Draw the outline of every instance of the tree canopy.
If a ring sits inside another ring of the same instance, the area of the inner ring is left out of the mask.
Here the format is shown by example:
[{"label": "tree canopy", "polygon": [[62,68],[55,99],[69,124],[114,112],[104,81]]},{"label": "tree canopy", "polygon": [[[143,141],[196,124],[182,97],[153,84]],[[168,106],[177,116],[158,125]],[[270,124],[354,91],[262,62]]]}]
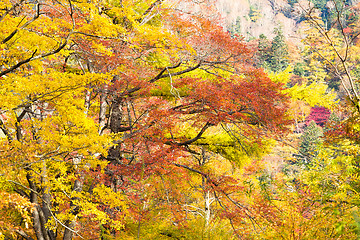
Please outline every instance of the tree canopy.
[{"label": "tree canopy", "polygon": [[[357,39],[356,19],[343,26],[341,11],[332,13],[338,16],[337,25],[330,30],[311,10],[305,13],[307,31],[302,58],[295,70],[285,38],[280,27],[271,42],[263,35],[255,45],[225,31],[213,1],[136,0],[104,1],[61,0],[49,1],[0,0],[0,63],[0,239],[37,239],[48,240],[65,239],[356,239],[358,232],[358,190],[358,130],[359,101],[356,63]],[[334,72],[343,89],[334,89],[325,82]]]},{"label": "tree canopy", "polygon": [[[70,1],[16,1],[2,2],[1,19],[1,87],[1,129],[4,136],[1,140],[1,194],[6,200],[1,202],[3,236],[7,238],[18,236],[25,238],[50,239],[95,238],[107,235],[118,237],[126,226],[136,225],[138,237],[147,221],[164,221],[171,225],[183,224],[190,207],[199,208],[193,200],[197,194],[204,194],[205,202],[215,198],[223,208],[215,216],[233,215],[244,210],[232,192],[239,187],[234,183],[238,180],[222,170],[216,170],[212,158],[241,166],[247,162],[248,156],[262,156],[270,134],[286,132],[287,96],[281,92],[283,84],[274,82],[260,69],[253,67],[250,48],[245,42],[232,38],[208,16],[203,16],[188,3],[182,2],[180,6],[170,1],[126,1],[114,2]],[[207,225],[210,220],[210,204],[205,211]],[[184,12],[184,3],[191,13]],[[236,209],[228,209],[231,203]],[[239,218],[250,218],[245,214]]]}]

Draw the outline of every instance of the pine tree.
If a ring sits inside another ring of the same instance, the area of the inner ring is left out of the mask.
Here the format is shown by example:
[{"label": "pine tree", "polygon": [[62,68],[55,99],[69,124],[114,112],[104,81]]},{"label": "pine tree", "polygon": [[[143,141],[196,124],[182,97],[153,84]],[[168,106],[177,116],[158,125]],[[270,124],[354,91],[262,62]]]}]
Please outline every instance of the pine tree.
[{"label": "pine tree", "polygon": [[285,38],[282,31],[280,27],[279,28],[275,28],[274,32],[276,35],[273,40],[272,43],[270,50],[271,56],[269,60],[270,68],[271,71],[275,72],[279,72],[285,70],[289,63],[288,62],[288,55],[289,55],[287,46],[285,42]]},{"label": "pine tree", "polygon": [[259,37],[258,49],[259,53],[259,58],[258,58],[260,63],[259,65],[264,68],[266,69],[270,69],[269,63],[271,58],[270,47],[270,40],[263,34],[262,33]]},{"label": "pine tree", "polygon": [[258,52],[259,57],[258,58],[260,62],[260,66],[264,68],[273,72],[280,72],[286,69],[289,64],[288,61],[288,55],[289,55],[287,46],[285,42],[285,38],[281,29],[282,28],[275,28],[274,32],[276,35],[272,41],[270,42],[264,34],[259,35],[259,42],[258,46],[259,54]]},{"label": "pine tree", "polygon": [[323,129],[314,122],[316,121],[311,121],[309,125],[306,127],[304,132],[302,136],[301,135],[301,140],[299,148],[299,152],[301,156],[300,162],[304,164],[308,164],[311,160],[311,159],[317,155],[317,148],[322,141],[321,137],[323,136]]}]

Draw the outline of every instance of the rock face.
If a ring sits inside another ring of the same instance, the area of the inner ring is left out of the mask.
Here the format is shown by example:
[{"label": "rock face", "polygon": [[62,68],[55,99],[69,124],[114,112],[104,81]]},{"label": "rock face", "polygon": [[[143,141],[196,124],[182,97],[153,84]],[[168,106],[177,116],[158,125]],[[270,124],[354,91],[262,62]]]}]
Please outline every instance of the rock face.
[{"label": "rock face", "polygon": [[269,39],[274,36],[274,28],[281,27],[286,38],[289,39],[293,37],[296,30],[296,20],[292,19],[292,9],[287,1],[279,0],[218,0],[217,7],[223,18],[227,29],[231,27],[234,29],[248,40],[253,38],[257,38],[262,34],[266,35]]}]

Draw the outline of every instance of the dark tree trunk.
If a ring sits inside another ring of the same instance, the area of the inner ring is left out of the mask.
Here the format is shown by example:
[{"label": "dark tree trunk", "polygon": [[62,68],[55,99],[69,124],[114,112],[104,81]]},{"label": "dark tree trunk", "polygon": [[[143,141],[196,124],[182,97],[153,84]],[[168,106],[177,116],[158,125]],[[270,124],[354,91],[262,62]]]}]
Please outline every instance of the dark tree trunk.
[{"label": "dark tree trunk", "polygon": [[[65,225],[67,228],[65,228],[63,239],[64,240],[70,240],[73,238],[74,230],[73,232],[76,222],[74,218],[73,220],[69,221],[66,222]],[[73,215],[77,215],[78,213],[78,207],[74,204],[74,200],[76,200],[76,198],[72,198],[72,200],[70,204],[71,209],[72,207],[72,212],[71,212]],[[82,184],[79,180],[75,180],[73,190],[74,191],[80,192],[82,189]]]}]

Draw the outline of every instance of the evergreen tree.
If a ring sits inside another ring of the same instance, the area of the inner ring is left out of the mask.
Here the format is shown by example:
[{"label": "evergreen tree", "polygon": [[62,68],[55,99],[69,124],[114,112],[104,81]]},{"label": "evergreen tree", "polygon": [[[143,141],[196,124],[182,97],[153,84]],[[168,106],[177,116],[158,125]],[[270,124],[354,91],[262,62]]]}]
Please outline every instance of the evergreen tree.
[{"label": "evergreen tree", "polygon": [[241,18],[242,17],[238,16],[235,22],[230,25],[229,30],[228,30],[230,34],[232,37],[236,37],[238,35],[242,35],[241,30]]},{"label": "evergreen tree", "polygon": [[258,50],[259,51],[258,53],[259,57],[258,58],[260,63],[258,64],[262,67],[266,69],[270,69],[269,61],[271,57],[270,50],[270,40],[263,34],[262,33],[259,37]]},{"label": "evergreen tree", "polygon": [[301,156],[299,160],[300,160],[300,162],[304,164],[308,164],[311,160],[311,159],[317,155],[317,148],[322,141],[321,137],[323,136],[323,132],[322,128],[315,123],[315,121],[311,121],[309,125],[306,127],[304,132],[302,136],[301,135],[301,140],[299,148],[299,152]]},{"label": "evergreen tree", "polygon": [[289,55],[287,46],[285,42],[285,38],[282,32],[281,28],[275,28],[274,32],[276,35],[272,41],[270,42],[267,37],[263,33],[259,37],[259,42],[258,46],[259,54],[258,52],[259,66],[264,68],[273,72],[280,72],[286,69],[288,65],[288,55]]},{"label": "evergreen tree", "polygon": [[276,35],[273,40],[271,45],[270,52],[271,56],[269,60],[270,68],[271,71],[276,72],[284,71],[289,64],[288,61],[288,55],[289,55],[287,46],[285,42],[285,38],[282,31],[280,27],[279,28],[275,28],[274,32]]}]

